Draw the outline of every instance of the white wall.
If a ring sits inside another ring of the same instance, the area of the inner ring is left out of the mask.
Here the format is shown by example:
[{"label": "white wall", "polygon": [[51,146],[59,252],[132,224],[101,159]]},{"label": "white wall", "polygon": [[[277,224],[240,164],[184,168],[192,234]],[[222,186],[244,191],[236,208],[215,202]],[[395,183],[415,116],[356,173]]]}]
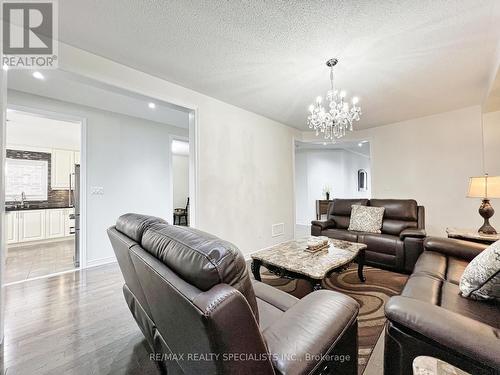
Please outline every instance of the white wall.
[{"label": "white wall", "polygon": [[[187,136],[187,130],[127,116],[10,90],[8,94],[8,104],[19,105],[86,118],[87,122],[87,140],[86,155],[87,177],[87,263],[91,265],[115,257],[106,234],[106,229],[115,223],[118,216],[127,212],[136,212],[164,217],[170,212],[171,206],[169,199],[170,183],[169,170],[169,135]],[[104,187],[104,195],[91,195],[92,187]]]},{"label": "white wall", "polygon": [[[479,105],[459,110],[355,132],[350,138],[370,140],[372,164],[372,198],[413,198],[426,208],[426,227],[429,234],[445,236],[445,228],[449,226],[477,229],[482,223],[482,219],[477,212],[481,199],[466,198],[469,177],[483,174],[481,144],[481,111]],[[485,151],[488,171],[493,175],[500,175],[500,137],[498,125],[488,125],[484,128],[487,139]],[[494,226],[500,229],[500,214],[491,219]],[[500,212],[500,199],[492,199],[492,204]]]},{"label": "white wall", "polygon": [[303,150],[297,150],[295,155],[296,207],[296,223],[302,225],[309,225],[311,221],[316,219],[315,210],[315,201],[318,199],[325,199],[323,192],[324,186],[329,185],[331,189],[330,199],[341,198],[370,197],[370,182],[368,185],[369,191],[359,192],[357,188],[357,171],[364,168],[368,173],[368,180],[370,180],[370,159],[366,157],[342,149],[330,150],[317,150],[305,149]]},{"label": "white wall", "polygon": [[[189,136],[196,137],[194,154],[197,159],[196,225],[199,229],[204,230],[234,243],[246,254],[293,237],[294,222],[293,203],[293,136],[300,134],[295,130],[280,123],[161,79],[61,43],[59,47],[59,65],[62,69],[161,100],[197,110],[198,132]],[[284,223],[285,233],[278,237],[271,237],[271,225],[275,223]]]},{"label": "white wall", "polygon": [[172,154],[172,167],[173,201],[173,208],[184,208],[186,205],[187,199],[189,195],[189,157],[185,155]]},{"label": "white wall", "polygon": [[[487,151],[485,155],[485,172],[492,176],[500,176],[500,111],[483,114],[483,119],[485,144],[485,148]],[[497,215],[500,215],[500,205],[496,204],[493,208],[497,208]],[[497,223],[500,223],[500,218],[497,217]],[[496,229],[500,232],[498,226]]]}]

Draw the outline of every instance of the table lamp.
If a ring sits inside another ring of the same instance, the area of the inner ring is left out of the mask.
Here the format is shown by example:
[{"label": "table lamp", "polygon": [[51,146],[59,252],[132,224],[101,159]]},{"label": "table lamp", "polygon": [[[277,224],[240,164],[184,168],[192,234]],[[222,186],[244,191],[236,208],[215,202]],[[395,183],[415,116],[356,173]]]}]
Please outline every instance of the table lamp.
[{"label": "table lamp", "polygon": [[483,217],[484,221],[483,225],[479,228],[478,232],[482,234],[497,234],[496,230],[490,225],[489,220],[494,215],[494,210],[490,203],[490,198],[500,198],[500,176],[488,176],[486,173],[484,176],[476,177],[470,177],[468,193],[467,197],[476,198],[482,198],[482,203],[478,210],[479,214]]}]

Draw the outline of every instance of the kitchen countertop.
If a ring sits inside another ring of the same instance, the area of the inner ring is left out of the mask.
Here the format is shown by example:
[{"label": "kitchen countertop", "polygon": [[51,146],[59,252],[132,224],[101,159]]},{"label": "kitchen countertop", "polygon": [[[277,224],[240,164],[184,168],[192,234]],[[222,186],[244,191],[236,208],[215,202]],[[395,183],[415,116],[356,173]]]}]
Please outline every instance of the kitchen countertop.
[{"label": "kitchen countertop", "polygon": [[23,211],[36,210],[55,209],[59,209],[72,208],[74,207],[69,205],[53,204],[27,204],[23,207],[17,206],[5,206],[5,210],[6,212],[15,211]]}]

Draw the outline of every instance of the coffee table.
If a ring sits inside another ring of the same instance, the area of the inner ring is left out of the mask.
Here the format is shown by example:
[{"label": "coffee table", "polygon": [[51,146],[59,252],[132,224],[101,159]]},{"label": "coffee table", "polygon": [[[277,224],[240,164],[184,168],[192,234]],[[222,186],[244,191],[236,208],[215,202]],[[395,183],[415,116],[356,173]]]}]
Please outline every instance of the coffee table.
[{"label": "coffee table", "polygon": [[281,277],[295,279],[303,279],[310,282],[314,290],[321,289],[322,280],[330,276],[332,272],[340,271],[347,268],[350,263],[356,260],[358,264],[358,277],[363,282],[366,280],[363,274],[363,269],[365,261],[365,250],[367,246],[361,243],[356,243],[328,238],[329,247],[316,253],[313,253],[305,251],[308,240],[312,237],[307,237],[278,244],[252,254],[252,261],[251,268],[255,279],[261,282],[260,271],[260,267],[264,266],[272,273]]}]

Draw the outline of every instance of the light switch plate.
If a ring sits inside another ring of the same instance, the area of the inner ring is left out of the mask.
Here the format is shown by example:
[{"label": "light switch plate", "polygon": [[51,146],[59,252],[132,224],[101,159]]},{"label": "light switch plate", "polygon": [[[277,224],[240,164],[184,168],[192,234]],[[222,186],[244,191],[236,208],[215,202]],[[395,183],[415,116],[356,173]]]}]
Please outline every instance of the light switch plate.
[{"label": "light switch plate", "polygon": [[99,186],[94,186],[92,187],[91,188],[91,194],[94,195],[104,195],[104,188]]}]

